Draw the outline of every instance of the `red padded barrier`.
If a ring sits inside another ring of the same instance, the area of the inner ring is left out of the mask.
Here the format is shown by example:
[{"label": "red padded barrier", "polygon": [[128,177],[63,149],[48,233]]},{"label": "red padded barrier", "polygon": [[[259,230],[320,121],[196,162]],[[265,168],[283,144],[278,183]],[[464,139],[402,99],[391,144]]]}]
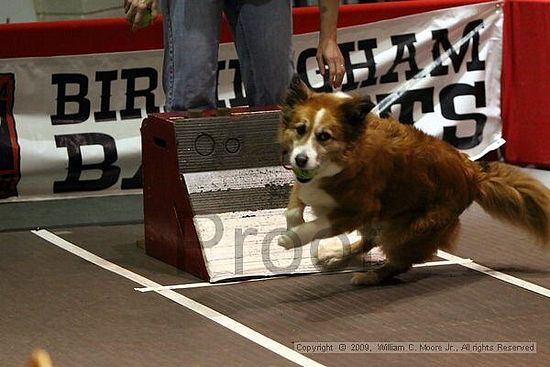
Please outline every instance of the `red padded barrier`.
[{"label": "red padded barrier", "polygon": [[550,83],[550,53],[547,49],[550,45],[550,1],[536,0],[510,0],[505,5],[504,52],[502,74],[502,104],[501,111],[504,128],[504,136],[507,141],[505,148],[505,157],[507,161],[518,164],[533,164],[544,167],[550,168],[550,101],[548,87]]},{"label": "red padded barrier", "polygon": [[[157,19],[153,26],[133,32],[126,20],[121,17],[104,19],[4,24],[0,26],[0,58],[31,57],[120,52],[155,49],[159,49],[163,47],[161,18]],[[348,5],[340,6],[339,27],[363,24],[371,22],[439,9],[475,3],[485,2],[490,0],[413,0],[397,2]],[[319,16],[319,9],[315,7],[293,8],[293,22],[295,34],[311,32],[318,30]],[[231,36],[227,25],[224,21],[221,34],[221,42],[230,42]]]},{"label": "red padded barrier", "polygon": [[[546,86],[550,84],[550,54],[546,49],[550,43],[550,0],[505,0],[505,11],[503,69],[502,84],[502,115],[504,126],[504,136],[507,141],[504,157],[510,162],[522,164],[533,164],[550,167],[550,109],[546,108],[548,102]],[[30,23],[7,24],[0,25],[0,58],[34,57],[136,51],[162,48],[162,30],[160,18],[153,26],[133,33],[124,18],[107,19]],[[412,0],[392,2],[340,6],[339,27],[362,24],[445,8],[489,1],[485,0]],[[294,8],[294,34],[310,32],[318,29],[318,7]],[[230,41],[232,37],[225,22],[221,35],[222,42]]]}]

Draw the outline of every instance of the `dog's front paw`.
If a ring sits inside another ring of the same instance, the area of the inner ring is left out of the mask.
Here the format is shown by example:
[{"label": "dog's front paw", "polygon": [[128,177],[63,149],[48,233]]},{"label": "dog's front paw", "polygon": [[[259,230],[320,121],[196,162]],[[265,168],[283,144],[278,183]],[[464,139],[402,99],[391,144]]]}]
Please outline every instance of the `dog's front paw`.
[{"label": "dog's front paw", "polygon": [[299,241],[297,236],[294,232],[290,231],[287,231],[278,238],[278,245],[288,250],[296,247],[300,246]]},{"label": "dog's front paw", "polygon": [[298,208],[293,208],[295,209],[287,209],[285,213],[285,216],[287,225],[287,229],[289,230],[302,224],[305,223],[303,216],[303,210],[302,210]]}]

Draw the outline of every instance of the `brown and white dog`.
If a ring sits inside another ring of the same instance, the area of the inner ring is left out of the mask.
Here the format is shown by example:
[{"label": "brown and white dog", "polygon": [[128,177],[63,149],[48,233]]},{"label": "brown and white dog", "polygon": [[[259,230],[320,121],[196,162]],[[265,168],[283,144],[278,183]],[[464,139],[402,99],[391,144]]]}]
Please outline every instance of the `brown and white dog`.
[{"label": "brown and white dog", "polygon": [[[507,164],[473,162],[449,144],[393,119],[383,119],[370,112],[374,106],[370,100],[360,96],[351,96],[341,93],[314,93],[296,75],[281,107],[282,115],[277,138],[287,152],[296,177],[286,213],[288,231],[280,237],[277,243],[287,249],[304,245],[316,239],[325,238],[356,230],[361,234],[361,239],[344,251],[329,250],[318,254],[320,264],[331,265],[354,258],[359,259],[375,246],[380,246],[386,257],[386,262],[381,268],[354,274],[352,284],[375,284],[408,270],[413,264],[426,261],[440,248],[450,248],[459,233],[459,216],[475,200],[489,214],[519,226],[533,234],[544,246],[550,241],[550,190],[537,180]],[[309,222],[304,222],[303,215],[305,206],[311,206],[317,218]]]}]

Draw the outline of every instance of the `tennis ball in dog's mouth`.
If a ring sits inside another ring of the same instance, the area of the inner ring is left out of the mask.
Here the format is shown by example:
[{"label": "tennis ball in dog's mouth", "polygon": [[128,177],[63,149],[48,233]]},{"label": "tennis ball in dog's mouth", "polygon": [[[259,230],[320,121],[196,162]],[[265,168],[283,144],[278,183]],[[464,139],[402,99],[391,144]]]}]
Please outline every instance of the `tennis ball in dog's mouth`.
[{"label": "tennis ball in dog's mouth", "polygon": [[298,181],[303,182],[307,182],[311,180],[318,173],[318,169],[313,169],[309,170],[303,169],[297,167],[293,167],[293,171]]},{"label": "tennis ball in dog's mouth", "polygon": [[[149,26],[152,22],[153,20],[152,13],[151,9],[146,9],[142,14],[142,16],[140,22],[135,25],[140,28],[141,28]],[[133,17],[128,18],[128,22],[132,25],[134,24],[135,15],[131,16]]]}]

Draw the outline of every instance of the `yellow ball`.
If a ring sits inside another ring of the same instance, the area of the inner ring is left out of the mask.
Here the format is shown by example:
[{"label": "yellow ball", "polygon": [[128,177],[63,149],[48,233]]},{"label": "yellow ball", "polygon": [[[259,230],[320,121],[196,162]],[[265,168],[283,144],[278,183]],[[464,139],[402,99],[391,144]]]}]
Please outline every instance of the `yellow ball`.
[{"label": "yellow ball", "polygon": [[318,169],[314,169],[310,170],[302,169],[297,167],[293,167],[293,171],[295,175],[298,180],[303,182],[308,181],[315,177],[315,176],[318,172]]}]

